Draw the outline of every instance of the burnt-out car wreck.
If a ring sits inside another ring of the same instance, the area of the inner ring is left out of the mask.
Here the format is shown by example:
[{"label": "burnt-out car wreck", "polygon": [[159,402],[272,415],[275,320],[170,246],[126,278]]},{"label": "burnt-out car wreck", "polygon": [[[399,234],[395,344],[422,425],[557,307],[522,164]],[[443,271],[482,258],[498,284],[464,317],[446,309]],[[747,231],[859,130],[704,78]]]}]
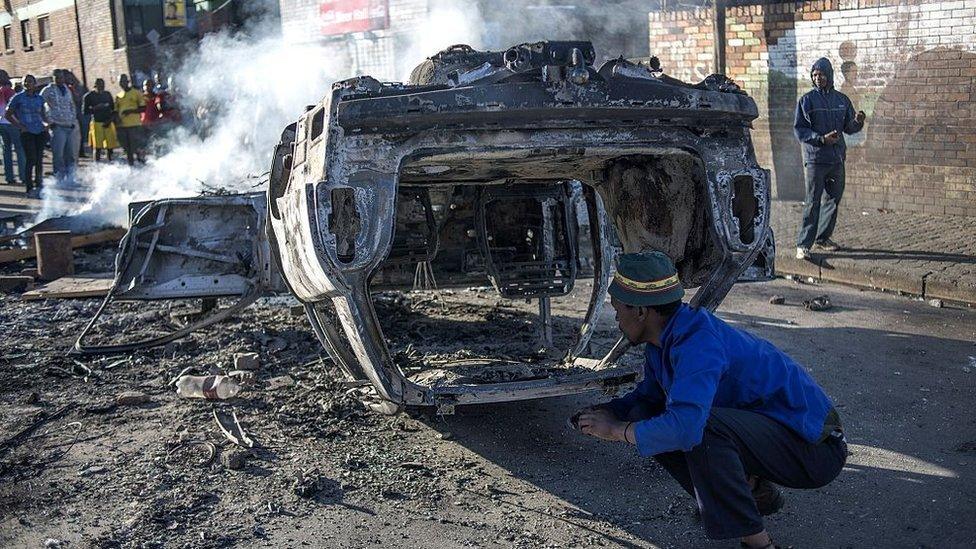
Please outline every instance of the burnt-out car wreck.
[{"label": "burnt-out car wreck", "polygon": [[[133,208],[130,229],[120,248],[110,300],[239,297],[237,304],[165,337],[123,345],[91,346],[83,333],[75,347],[81,352],[121,351],[166,342],[231,314],[264,294],[288,291],[303,304],[315,333],[332,358],[389,413],[407,406],[434,406],[447,413],[456,405],[536,398],[618,387],[635,379],[635,368],[616,364],[628,345],[622,339],[603,357],[586,357],[589,340],[606,299],[614,251],[661,250],[674,259],[685,287],[696,288],[692,305],[715,309],[738,278],[763,279],[772,277],[773,241],[768,222],[770,193],[768,172],[757,165],[748,131],[758,112],[754,101],[723,76],[714,75],[693,86],[662,74],[653,58],[649,67],[617,58],[595,69],[593,47],[587,42],[541,42],[493,52],[455,45],[417,66],[408,85],[360,77],[336,83],[330,94],[284,130],[274,154],[266,193],[163,200]],[[424,383],[422,376],[407,375],[391,356],[371,297],[375,291],[410,289],[429,276],[441,288],[491,285],[504,298],[538,300],[542,341],[550,342],[550,298],[567,295],[580,277],[593,277],[588,306],[569,348],[551,361],[561,375],[483,383],[467,381]]]}]

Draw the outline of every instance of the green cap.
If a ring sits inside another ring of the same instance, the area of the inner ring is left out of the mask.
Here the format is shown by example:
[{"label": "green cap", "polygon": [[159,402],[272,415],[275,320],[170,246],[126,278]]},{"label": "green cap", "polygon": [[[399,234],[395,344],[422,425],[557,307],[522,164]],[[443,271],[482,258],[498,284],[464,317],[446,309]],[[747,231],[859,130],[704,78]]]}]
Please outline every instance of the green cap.
[{"label": "green cap", "polygon": [[660,305],[681,300],[684,295],[684,290],[678,278],[676,269],[672,261],[666,254],[656,251],[623,254],[619,258],[617,269],[608,291],[611,296],[626,304],[634,306],[643,306]]}]

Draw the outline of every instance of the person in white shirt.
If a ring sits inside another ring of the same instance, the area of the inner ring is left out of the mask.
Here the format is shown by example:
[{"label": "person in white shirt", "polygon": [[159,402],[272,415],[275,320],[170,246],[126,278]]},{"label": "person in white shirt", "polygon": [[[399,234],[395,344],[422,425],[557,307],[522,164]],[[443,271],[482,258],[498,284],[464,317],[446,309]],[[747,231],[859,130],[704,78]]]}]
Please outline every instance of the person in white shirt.
[{"label": "person in white shirt", "polygon": [[64,74],[59,68],[53,72],[53,82],[47,86],[41,91],[41,95],[45,102],[45,108],[51,132],[52,163],[55,176],[60,180],[64,180],[73,176],[79,148],[80,132],[73,94],[64,81]]}]

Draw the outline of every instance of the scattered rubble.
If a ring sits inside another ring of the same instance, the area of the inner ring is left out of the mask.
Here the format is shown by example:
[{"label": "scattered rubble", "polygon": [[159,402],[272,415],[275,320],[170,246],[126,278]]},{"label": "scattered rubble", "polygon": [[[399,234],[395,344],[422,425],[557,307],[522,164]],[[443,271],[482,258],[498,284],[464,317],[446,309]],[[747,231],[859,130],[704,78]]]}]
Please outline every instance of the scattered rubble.
[{"label": "scattered rubble", "polygon": [[291,387],[295,386],[295,380],[289,375],[275,377],[267,380],[265,385],[267,390],[271,391],[275,391],[282,388]]},{"label": "scattered rubble", "polygon": [[804,306],[807,310],[817,312],[826,311],[832,308],[832,303],[827,295],[821,295],[811,299],[802,301]]},{"label": "scattered rubble", "polygon": [[247,460],[250,456],[249,452],[233,449],[221,453],[221,464],[226,468],[233,470],[240,470],[244,469]]},{"label": "scattered rubble", "polygon": [[78,472],[78,476],[85,477],[96,475],[100,475],[109,472],[108,468],[104,466],[91,466],[83,469]]},{"label": "scattered rubble", "polygon": [[120,406],[135,406],[149,403],[151,399],[147,394],[139,391],[126,391],[119,394],[116,399],[116,404]]},{"label": "scattered rubble", "polygon": [[215,408],[213,414],[216,423],[221,433],[229,440],[240,447],[253,448],[255,444],[253,440],[246,434],[237,417],[236,411],[232,411],[230,415]]},{"label": "scattered rubble", "polygon": [[234,368],[237,370],[246,370],[255,371],[259,369],[260,365],[259,353],[248,352],[250,353],[239,353],[234,356]]}]

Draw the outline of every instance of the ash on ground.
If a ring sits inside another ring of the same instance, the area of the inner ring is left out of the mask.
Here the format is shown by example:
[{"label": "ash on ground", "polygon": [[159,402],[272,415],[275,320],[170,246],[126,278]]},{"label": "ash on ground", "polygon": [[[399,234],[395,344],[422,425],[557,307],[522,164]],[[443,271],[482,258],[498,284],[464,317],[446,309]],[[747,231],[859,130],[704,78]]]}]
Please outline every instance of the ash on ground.
[{"label": "ash on ground", "polygon": [[[0,295],[0,322],[5,328],[0,354],[3,382],[0,404],[6,411],[0,434],[0,510],[0,545],[17,546],[33,531],[66,531],[82,547],[216,547],[267,543],[270,532],[328,505],[366,512],[378,504],[426,520],[437,520],[437,509],[501,483],[484,469],[486,464],[451,454],[451,433],[430,427],[443,419],[403,414],[392,417],[370,413],[352,393],[347,379],[322,350],[303,315],[294,313],[280,298],[264,299],[228,320],[164,346],[122,355],[83,357],[68,355],[75,338],[97,309],[100,299],[25,301],[14,295]],[[505,301],[488,289],[376,294],[375,301],[390,348],[400,365],[418,380],[485,383],[553,375],[556,352],[538,349],[536,303]],[[113,303],[95,334],[97,342],[144,339],[179,326],[195,303]],[[171,381],[182,372],[210,373],[232,371],[235,353],[258,352],[260,364],[253,381],[233,400],[215,402],[178,398]],[[555,348],[566,347],[585,307],[585,287],[554,303]],[[214,422],[214,409],[236,413],[244,430],[256,441],[255,448],[242,448],[227,441]],[[504,545],[543,546],[545,537],[527,533],[507,520],[493,534]],[[80,263],[89,271],[110,271],[111,248],[82,253]],[[594,343],[608,349],[615,335],[611,326],[598,333]],[[473,518],[465,528],[479,533],[490,527]]]}]

